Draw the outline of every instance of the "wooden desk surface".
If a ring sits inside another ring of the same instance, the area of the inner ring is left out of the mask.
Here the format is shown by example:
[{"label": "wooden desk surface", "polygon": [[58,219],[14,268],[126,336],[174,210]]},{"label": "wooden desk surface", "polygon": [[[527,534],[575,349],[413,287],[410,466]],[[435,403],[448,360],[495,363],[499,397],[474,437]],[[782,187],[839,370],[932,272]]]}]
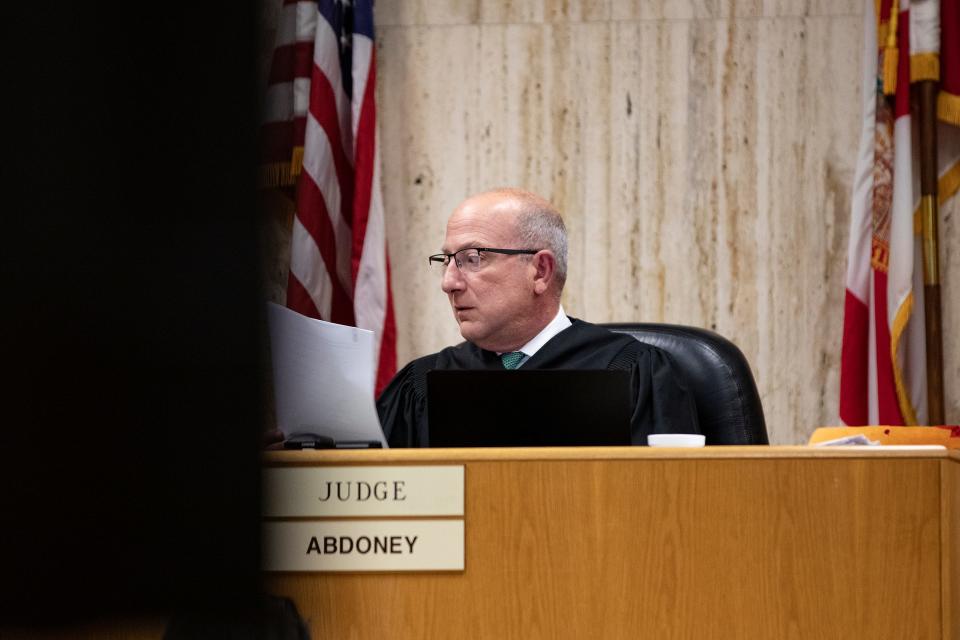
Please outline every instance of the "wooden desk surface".
[{"label": "wooden desk surface", "polygon": [[585,447],[398,449],[268,451],[263,454],[264,464],[350,464],[435,463],[439,461],[459,464],[474,461],[573,460],[757,459],[856,458],[874,459],[881,458],[960,459],[960,450],[857,446],[834,447],[787,446],[714,446],[698,448],[605,447]]},{"label": "wooden desk surface", "polygon": [[684,450],[638,448],[482,449],[270,452],[264,455],[265,465],[398,464],[463,464],[465,468],[466,569],[463,573],[270,574],[266,581],[272,592],[293,597],[316,637],[389,638],[937,638],[960,638],[955,610],[960,609],[960,525],[960,455],[957,451],[789,447],[710,447]]}]

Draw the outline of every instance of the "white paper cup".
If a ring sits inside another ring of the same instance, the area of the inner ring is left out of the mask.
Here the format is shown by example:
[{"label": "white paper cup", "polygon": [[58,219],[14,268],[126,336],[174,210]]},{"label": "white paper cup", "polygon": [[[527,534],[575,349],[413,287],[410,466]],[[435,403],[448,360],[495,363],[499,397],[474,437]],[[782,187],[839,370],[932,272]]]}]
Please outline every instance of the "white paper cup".
[{"label": "white paper cup", "polygon": [[705,436],[701,434],[650,434],[648,437],[648,445],[652,447],[703,447],[705,444]]}]

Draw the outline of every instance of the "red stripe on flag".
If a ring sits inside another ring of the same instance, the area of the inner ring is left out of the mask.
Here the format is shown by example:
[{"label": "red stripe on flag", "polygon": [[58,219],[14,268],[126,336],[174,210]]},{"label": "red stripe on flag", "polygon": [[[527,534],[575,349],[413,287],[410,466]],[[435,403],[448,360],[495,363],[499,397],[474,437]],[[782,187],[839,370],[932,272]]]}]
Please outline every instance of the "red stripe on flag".
[{"label": "red stripe on flag", "polygon": [[869,308],[847,289],[845,298],[840,381],[840,394],[839,415],[844,423],[851,426],[868,424],[868,378]]},{"label": "red stripe on flag", "polygon": [[[386,310],[382,332],[375,390],[375,396],[379,396],[381,392],[389,383],[396,371],[396,330],[392,297],[390,261],[386,260],[386,291],[387,299]],[[387,252],[386,243],[384,243],[384,251]]]},{"label": "red stripe on flag", "polygon": [[297,202],[297,217],[316,243],[321,255],[332,283],[331,316],[323,319],[339,324],[352,325],[355,323],[351,298],[338,278],[337,261],[337,253],[338,249],[334,232],[327,209],[320,190],[307,172],[302,172],[299,184]]},{"label": "red stripe on flag", "polygon": [[[327,77],[318,67],[314,66],[311,84],[309,111],[318,122],[327,137],[332,153],[341,196],[341,213],[348,226],[352,226],[353,212],[353,170],[344,152],[334,91]],[[354,272],[352,280],[356,280]]]},{"label": "red stripe on flag", "polygon": [[942,90],[955,96],[960,95],[960,4],[954,0],[941,2],[940,22],[941,26],[941,50],[940,54],[942,86]]},{"label": "red stripe on flag", "polygon": [[287,307],[303,315],[314,318],[320,318],[320,314],[310,295],[293,273],[289,273],[286,297],[286,303]]},{"label": "red stripe on flag", "polygon": [[900,410],[893,372],[893,367],[891,357],[891,337],[886,318],[887,300],[887,284],[888,278],[886,273],[878,270],[874,270],[874,304],[876,311],[874,315],[877,369],[878,415],[878,424],[885,425],[904,425],[905,422]]},{"label": "red stripe on flag", "polygon": [[306,124],[307,120],[306,116],[301,116],[299,117],[295,117],[293,121],[293,140],[294,146],[304,146],[305,138]]},{"label": "red stripe on flag", "polygon": [[898,61],[897,76],[897,88],[895,97],[894,114],[895,119],[910,114],[910,60],[909,31],[909,11],[903,11],[899,15],[897,30]]},{"label": "red stripe on flag", "polygon": [[375,53],[371,52],[369,71],[361,107],[356,137],[355,158],[355,178],[356,192],[354,198],[354,221],[352,238],[353,242],[351,268],[352,278],[356,281],[365,238],[369,214],[374,169],[376,136],[375,123],[376,110],[374,98],[375,94],[376,76]]},{"label": "red stripe on flag", "polygon": [[268,82],[268,86],[292,81],[297,78],[309,78],[312,71],[314,46],[314,42],[297,42],[292,44],[284,45],[277,47],[274,52]]},{"label": "red stripe on flag", "polygon": [[[885,22],[889,21],[890,16],[892,12],[892,8],[893,0],[881,0],[880,7],[880,21]],[[881,47],[884,43],[880,43]]]}]

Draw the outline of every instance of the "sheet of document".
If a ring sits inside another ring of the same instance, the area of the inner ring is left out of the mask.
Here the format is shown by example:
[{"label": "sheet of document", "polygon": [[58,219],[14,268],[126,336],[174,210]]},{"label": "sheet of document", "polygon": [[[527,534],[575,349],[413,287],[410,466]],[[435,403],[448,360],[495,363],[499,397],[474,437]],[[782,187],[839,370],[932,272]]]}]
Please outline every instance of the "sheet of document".
[{"label": "sheet of document", "polygon": [[309,318],[279,305],[268,303],[268,318],[270,333],[277,426],[287,435],[300,431],[310,431],[331,437],[336,441],[380,441],[383,447],[387,447],[376,411],[374,396],[374,371],[375,361],[373,332]]}]

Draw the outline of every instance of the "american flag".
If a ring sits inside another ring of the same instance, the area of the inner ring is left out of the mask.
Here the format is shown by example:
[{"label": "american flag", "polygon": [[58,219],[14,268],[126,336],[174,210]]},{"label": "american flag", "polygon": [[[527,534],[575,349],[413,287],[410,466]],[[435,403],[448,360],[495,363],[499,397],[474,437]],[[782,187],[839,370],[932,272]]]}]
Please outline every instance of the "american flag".
[{"label": "american flag", "polygon": [[268,83],[263,134],[262,185],[269,187],[296,187],[296,213],[293,224],[287,306],[304,315],[375,331],[376,393],[388,383],[396,369],[396,338],[380,183],[375,101],[376,71],[372,0],[331,0],[307,1],[283,0]]}]

